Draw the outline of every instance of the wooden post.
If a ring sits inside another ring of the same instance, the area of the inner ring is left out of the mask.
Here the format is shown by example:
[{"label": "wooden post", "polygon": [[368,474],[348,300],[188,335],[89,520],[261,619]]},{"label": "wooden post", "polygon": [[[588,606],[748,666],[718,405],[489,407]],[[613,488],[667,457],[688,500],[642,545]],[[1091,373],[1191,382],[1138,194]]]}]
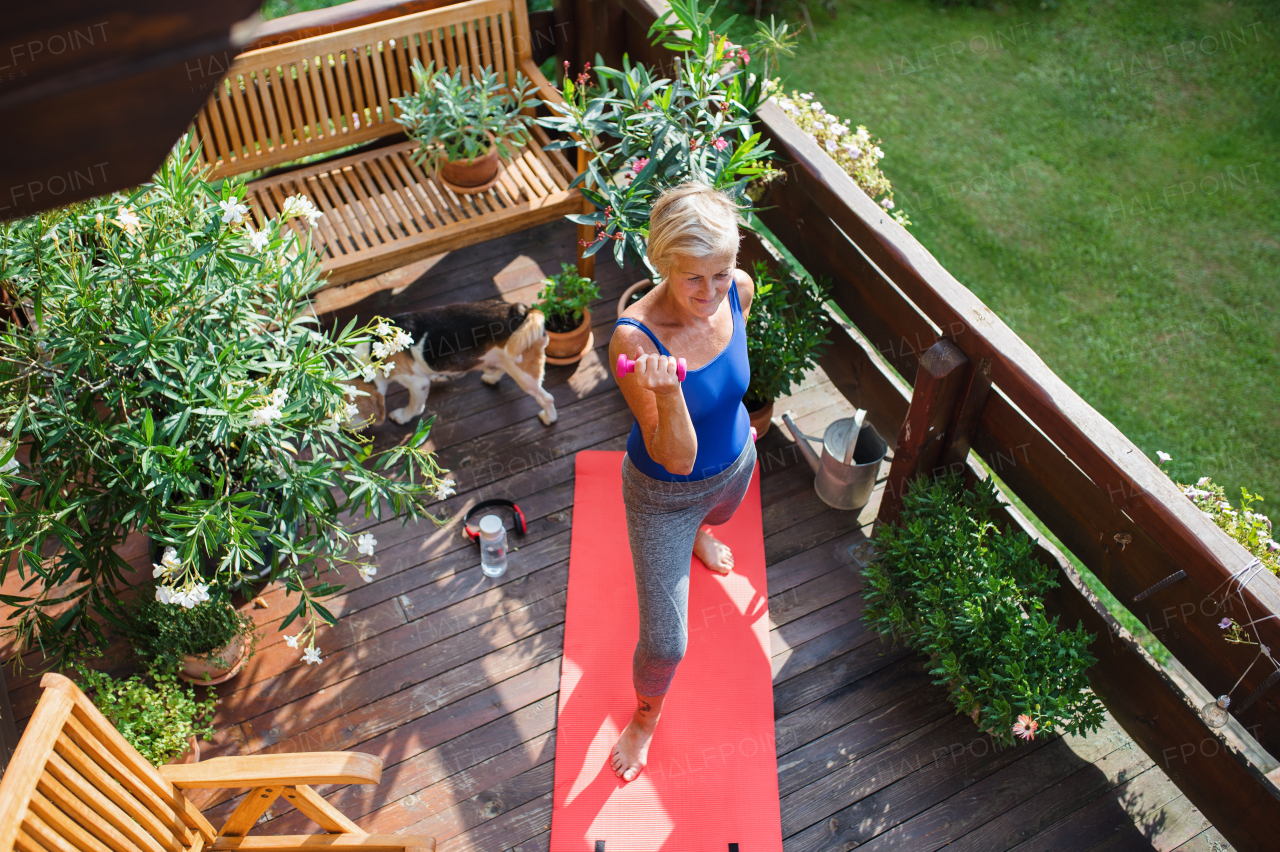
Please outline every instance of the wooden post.
[{"label": "wooden post", "polygon": [[[585,252],[588,245],[595,239],[596,231],[592,226],[579,224],[577,229],[578,241],[578,274],[585,278],[593,278],[594,272],[595,256],[586,256]],[[586,170],[588,159],[588,152],[580,148],[578,150],[577,166],[580,174]],[[581,213],[590,215],[595,209],[594,204],[583,195]]]},{"label": "wooden post", "polygon": [[932,471],[941,457],[946,430],[954,419],[956,402],[962,390],[969,360],[952,341],[943,337],[925,351],[921,359],[907,416],[894,449],[894,456],[880,506],[879,519],[884,524],[896,524],[900,514],[906,487],[920,475]]},{"label": "wooden post", "polygon": [[967,470],[967,457],[991,388],[991,360],[983,356],[975,369],[969,370],[963,391],[951,422],[947,428],[941,460],[941,468],[958,472]]}]

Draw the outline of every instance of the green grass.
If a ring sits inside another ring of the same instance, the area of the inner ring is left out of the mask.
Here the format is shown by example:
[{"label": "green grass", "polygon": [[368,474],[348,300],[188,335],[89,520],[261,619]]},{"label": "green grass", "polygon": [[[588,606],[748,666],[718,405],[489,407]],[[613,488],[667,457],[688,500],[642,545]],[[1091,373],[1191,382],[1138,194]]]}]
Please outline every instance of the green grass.
[{"label": "green grass", "polygon": [[[785,88],[812,91],[828,109],[884,139],[882,169],[894,184],[896,201],[915,221],[911,231],[947,269],[999,314],[1077,392],[1153,459],[1158,449],[1174,456],[1165,469],[1185,483],[1208,473],[1236,494],[1241,484],[1280,503],[1280,306],[1280,5],[1254,0],[1230,3],[1189,0],[1038,3],[987,9],[941,7],[928,0],[837,0],[838,18],[814,14],[816,45],[805,31],[796,56],[781,67]],[[729,9],[750,16],[753,5]]]}]

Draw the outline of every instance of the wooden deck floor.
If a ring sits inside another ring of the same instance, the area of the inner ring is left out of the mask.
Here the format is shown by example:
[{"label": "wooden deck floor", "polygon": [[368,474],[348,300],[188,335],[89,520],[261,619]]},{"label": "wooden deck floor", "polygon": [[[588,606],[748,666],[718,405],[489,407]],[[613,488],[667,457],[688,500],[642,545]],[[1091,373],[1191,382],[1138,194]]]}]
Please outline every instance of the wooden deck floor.
[{"label": "wooden deck floor", "polygon": [[[460,486],[447,505],[452,514],[494,495],[518,499],[530,523],[506,574],[495,582],[480,574],[477,551],[451,520],[446,526],[354,523],[371,528],[378,540],[379,573],[367,586],[351,572],[347,593],[334,602],[341,626],[321,633],[322,665],[307,668],[273,627],[247,671],[220,689],[219,734],[203,755],[355,748],[382,756],[386,768],[379,786],[320,790],[367,830],[435,835],[443,852],[549,849],[557,704],[571,525],[574,453],[586,449],[623,450],[632,417],[601,364],[622,289],[638,277],[603,259],[598,267],[603,299],[593,307],[596,351],[577,366],[548,368],[545,386],[555,396],[561,419],[549,428],[537,421],[537,405],[508,379],[490,388],[475,374],[433,389],[427,408],[439,416],[430,440]],[[827,508],[812,491],[813,474],[790,440],[776,425],[759,443],[770,604],[776,731],[783,836],[787,852],[879,850],[1206,850],[1228,849],[1218,834],[1113,721],[1093,736],[1050,739],[1001,750],[949,706],[914,655],[886,645],[861,623],[862,583],[848,549],[869,533],[879,494],[861,517]],[[405,291],[373,297],[357,309],[363,317],[493,296],[532,301],[540,278],[573,255],[574,227],[556,223],[399,271]],[[775,413],[790,407],[804,432],[816,434],[853,410],[818,370]],[[259,833],[307,833],[315,828],[287,805],[276,805]],[[30,679],[10,683],[16,714],[29,716],[37,691]],[[258,620],[275,625],[284,611],[282,590],[269,587]],[[409,430],[389,423],[376,431],[379,442],[396,442]],[[212,818],[228,813],[234,801],[208,800]]]}]

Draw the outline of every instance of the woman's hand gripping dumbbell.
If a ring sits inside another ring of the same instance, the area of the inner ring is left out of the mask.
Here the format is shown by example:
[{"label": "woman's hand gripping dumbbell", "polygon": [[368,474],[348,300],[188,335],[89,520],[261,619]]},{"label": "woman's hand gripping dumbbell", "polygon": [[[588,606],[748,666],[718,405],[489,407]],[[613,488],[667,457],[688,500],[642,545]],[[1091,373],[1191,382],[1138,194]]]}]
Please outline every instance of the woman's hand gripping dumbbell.
[{"label": "woman's hand gripping dumbbell", "polygon": [[677,358],[656,353],[645,353],[642,345],[637,345],[637,358],[633,361],[624,354],[619,354],[617,362],[617,374],[620,379],[631,372],[636,372],[640,386],[658,393],[670,393],[675,391],[686,376],[686,363],[684,358]]}]

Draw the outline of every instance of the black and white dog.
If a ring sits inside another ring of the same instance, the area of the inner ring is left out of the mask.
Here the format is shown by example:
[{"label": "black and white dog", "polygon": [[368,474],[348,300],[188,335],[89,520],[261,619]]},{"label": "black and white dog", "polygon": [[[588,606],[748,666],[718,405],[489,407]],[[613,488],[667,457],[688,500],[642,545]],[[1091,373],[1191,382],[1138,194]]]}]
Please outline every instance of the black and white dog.
[{"label": "black and white dog", "polygon": [[[382,399],[392,381],[409,390],[409,404],[390,412],[391,420],[403,425],[424,412],[432,381],[445,381],[477,369],[483,370],[482,381],[495,385],[505,372],[542,407],[537,417],[547,426],[555,422],[558,416],[552,395],[542,388],[548,339],[543,312],[520,303],[509,303],[496,298],[475,302],[461,303],[391,316],[389,321],[412,337],[413,344],[388,359],[394,369],[386,375],[379,369],[372,385],[358,380],[356,386],[370,394],[356,398],[361,412],[361,425],[378,425],[386,413]],[[355,353],[363,364],[370,363],[371,344],[359,345]]]}]

